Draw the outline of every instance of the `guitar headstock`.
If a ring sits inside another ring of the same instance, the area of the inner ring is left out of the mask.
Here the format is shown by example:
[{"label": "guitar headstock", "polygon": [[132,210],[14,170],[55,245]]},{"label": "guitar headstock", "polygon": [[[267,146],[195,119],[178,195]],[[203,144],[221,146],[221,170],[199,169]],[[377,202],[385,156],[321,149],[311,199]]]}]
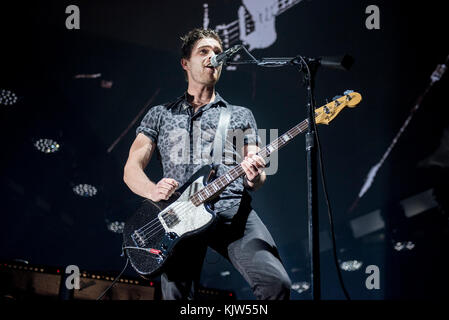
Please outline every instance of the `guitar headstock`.
[{"label": "guitar headstock", "polygon": [[333,101],[319,108],[315,109],[315,120],[317,124],[324,124],[328,125],[330,121],[332,121],[340,112],[346,106],[350,107],[354,107],[359,104],[362,99],[360,94],[351,90],[345,91],[343,96],[333,98]]}]

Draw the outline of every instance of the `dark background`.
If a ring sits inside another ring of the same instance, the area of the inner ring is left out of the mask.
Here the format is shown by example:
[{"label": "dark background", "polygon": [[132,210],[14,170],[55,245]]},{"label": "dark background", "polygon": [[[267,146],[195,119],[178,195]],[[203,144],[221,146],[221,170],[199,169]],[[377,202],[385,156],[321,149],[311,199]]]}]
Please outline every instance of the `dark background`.
[{"label": "dark background", "polygon": [[[56,266],[77,265],[82,269],[118,273],[126,261],[121,256],[121,235],[107,230],[107,222],[125,220],[137,207],[140,200],[122,183],[123,168],[141,116],[110,153],[106,151],[154,95],[153,105],[169,101],[184,92],[186,85],[179,63],[180,36],[193,28],[202,26],[204,1],[69,1],[15,2],[1,7],[1,55],[0,88],[14,91],[20,98],[14,106],[0,106],[2,149],[0,171],[1,217],[0,260],[26,259],[29,263]],[[362,269],[342,274],[352,299],[428,299],[448,297],[448,221],[443,206],[435,207],[408,219],[399,205],[401,200],[440,186],[445,170],[418,166],[439,147],[444,128],[448,127],[446,93],[448,81],[446,76],[434,86],[379,172],[371,188],[353,211],[349,212],[370,168],[379,161],[408,115],[417,98],[424,90],[436,65],[444,62],[448,53],[446,15],[440,1],[348,1],[315,0],[302,2],[276,17],[277,40],[270,48],[251,51],[257,57],[306,55],[311,57],[350,54],[356,59],[350,72],[320,69],[316,81],[316,98],[318,106],[349,88],[361,93],[364,101],[356,108],[344,110],[330,125],[319,127],[329,194],[334,215],[339,256],[363,261]],[[279,152],[278,170],[254,196],[253,205],[273,235],[292,281],[309,281],[304,138],[300,137]],[[278,129],[280,135],[305,118],[306,90],[301,84],[301,76],[294,68],[264,69],[241,67],[236,71],[224,71],[216,88],[224,98],[236,104],[250,107],[261,129]],[[204,264],[202,286],[233,290],[239,299],[254,299],[251,290],[237,271],[215,252],[209,251]],[[320,230],[324,236],[321,251],[322,295],[324,299],[343,299],[329,243],[329,224],[323,194],[320,186]],[[379,209],[386,226],[359,239],[352,236],[350,220]],[[210,27],[235,20],[241,1],[209,0]],[[67,30],[65,8],[71,4],[80,6],[81,30]],[[38,152],[33,145],[38,138],[50,138],[60,142],[61,150],[51,155]],[[367,30],[365,8],[373,3],[380,8],[380,30]],[[381,279],[380,290],[366,290],[367,265],[379,265]],[[88,183],[98,187],[98,194],[90,199],[73,194],[72,187],[79,183]],[[415,248],[410,251],[394,251],[393,244],[400,240],[414,240]],[[152,180],[160,180],[160,167],[154,156],[147,173]],[[102,74],[97,79],[74,79],[75,74]],[[292,291],[292,299],[310,299],[309,291],[301,294]],[[101,88],[101,80],[113,81],[112,88]],[[230,270],[230,275],[223,277],[220,272]],[[125,274],[136,275],[130,267]]]}]

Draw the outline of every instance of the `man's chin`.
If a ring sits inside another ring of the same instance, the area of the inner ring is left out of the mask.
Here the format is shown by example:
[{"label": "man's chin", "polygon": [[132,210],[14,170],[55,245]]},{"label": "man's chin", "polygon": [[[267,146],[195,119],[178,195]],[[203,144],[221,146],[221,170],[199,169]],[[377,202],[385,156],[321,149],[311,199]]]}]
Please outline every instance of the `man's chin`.
[{"label": "man's chin", "polygon": [[203,82],[204,85],[209,86],[214,86],[218,81],[218,77],[217,79],[213,78],[215,79],[208,79]]}]

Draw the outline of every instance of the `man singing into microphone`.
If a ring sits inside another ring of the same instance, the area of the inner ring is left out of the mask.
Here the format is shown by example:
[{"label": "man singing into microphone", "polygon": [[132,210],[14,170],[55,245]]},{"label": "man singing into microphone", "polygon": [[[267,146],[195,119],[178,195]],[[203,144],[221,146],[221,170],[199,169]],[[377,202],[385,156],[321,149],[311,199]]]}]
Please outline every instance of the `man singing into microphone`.
[{"label": "man singing into microphone", "polygon": [[[145,116],[136,131],[137,135],[130,149],[129,154],[124,170],[124,181],[133,192],[154,202],[166,200],[198,170],[206,164],[215,161],[217,176],[221,176],[238,164],[234,162],[221,161],[220,157],[207,157],[214,144],[214,139],[223,107],[232,111],[227,130],[240,130],[245,132],[241,150],[232,142],[226,142],[224,148],[231,158],[241,162],[245,175],[233,181],[214,201],[212,207],[217,216],[217,222],[205,232],[199,235],[187,238],[177,244],[173,256],[168,261],[161,276],[162,298],[167,300],[182,299],[194,299],[200,276],[204,257],[209,246],[229,260],[249,284],[257,299],[289,299],[291,282],[282,264],[274,241],[268,230],[250,204],[251,198],[248,192],[257,190],[266,180],[264,159],[255,154],[259,151],[256,121],[248,108],[229,104],[215,90],[215,85],[219,79],[222,67],[211,66],[211,58],[223,52],[221,39],[213,30],[194,29],[182,37],[182,51],[181,64],[188,82],[187,91],[181,96],[169,103],[152,107]],[[163,178],[157,183],[150,181],[144,171],[157,147],[163,169]]]}]

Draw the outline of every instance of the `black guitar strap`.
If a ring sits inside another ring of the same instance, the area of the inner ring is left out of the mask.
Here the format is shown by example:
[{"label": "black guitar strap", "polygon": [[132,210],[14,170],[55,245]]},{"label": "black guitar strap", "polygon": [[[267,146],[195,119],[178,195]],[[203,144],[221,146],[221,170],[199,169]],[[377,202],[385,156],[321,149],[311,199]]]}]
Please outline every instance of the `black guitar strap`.
[{"label": "black guitar strap", "polygon": [[[221,163],[222,163],[223,159],[223,154],[225,149],[226,141],[226,135],[227,131],[230,121],[232,111],[232,107],[228,104],[221,110],[218,124],[213,144],[211,151],[211,156],[213,165],[216,166]],[[218,158],[218,154],[222,155]]]}]

